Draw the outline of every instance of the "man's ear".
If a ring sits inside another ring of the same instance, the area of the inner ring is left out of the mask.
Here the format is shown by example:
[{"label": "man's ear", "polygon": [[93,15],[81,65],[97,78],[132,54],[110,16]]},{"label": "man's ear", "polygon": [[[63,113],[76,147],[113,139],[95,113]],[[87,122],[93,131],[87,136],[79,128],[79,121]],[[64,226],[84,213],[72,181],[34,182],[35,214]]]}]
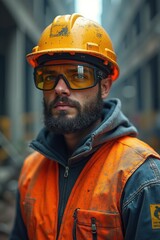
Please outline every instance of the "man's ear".
[{"label": "man's ear", "polygon": [[112,85],[112,81],[111,78],[104,78],[106,79],[102,79],[101,82],[101,95],[102,99],[105,99],[108,95],[110,91]]}]

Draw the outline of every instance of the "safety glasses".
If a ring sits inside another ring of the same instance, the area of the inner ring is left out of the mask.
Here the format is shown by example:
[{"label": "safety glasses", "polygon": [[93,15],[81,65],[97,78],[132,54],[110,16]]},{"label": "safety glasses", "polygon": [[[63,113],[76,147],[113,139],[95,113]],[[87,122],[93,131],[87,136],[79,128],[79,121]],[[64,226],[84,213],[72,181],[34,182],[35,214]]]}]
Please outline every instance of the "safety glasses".
[{"label": "safety glasses", "polygon": [[36,67],[34,70],[34,78],[35,84],[37,88],[44,91],[48,91],[54,89],[60,79],[63,79],[68,87],[73,90],[81,90],[91,88],[95,86],[102,79],[107,77],[107,74],[103,72],[94,66],[87,64],[83,64],[79,63],[75,64],[71,63],[58,63],[60,64],[45,65]]}]

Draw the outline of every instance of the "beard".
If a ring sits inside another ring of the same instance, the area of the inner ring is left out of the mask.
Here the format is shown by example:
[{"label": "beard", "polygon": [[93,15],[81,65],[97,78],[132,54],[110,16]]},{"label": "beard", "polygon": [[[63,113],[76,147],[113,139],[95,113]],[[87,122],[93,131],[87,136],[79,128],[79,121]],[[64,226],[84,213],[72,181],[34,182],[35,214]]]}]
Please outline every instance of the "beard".
[{"label": "beard", "polygon": [[[93,124],[99,119],[101,118],[102,114],[103,105],[103,101],[101,97],[101,90],[99,87],[99,90],[96,96],[89,101],[87,101],[83,107],[81,106],[79,102],[71,100],[67,97],[63,96],[59,96],[53,101],[48,105],[46,103],[44,99],[43,98],[44,114],[44,123],[46,127],[48,130],[53,132],[56,134],[64,134],[75,133],[75,132],[83,130],[89,127]],[[52,110],[55,105],[55,104],[60,101],[66,103],[76,108],[77,112],[77,114],[74,118],[69,118],[67,115],[67,111],[63,110],[59,112],[58,116],[54,116],[52,112]]]}]

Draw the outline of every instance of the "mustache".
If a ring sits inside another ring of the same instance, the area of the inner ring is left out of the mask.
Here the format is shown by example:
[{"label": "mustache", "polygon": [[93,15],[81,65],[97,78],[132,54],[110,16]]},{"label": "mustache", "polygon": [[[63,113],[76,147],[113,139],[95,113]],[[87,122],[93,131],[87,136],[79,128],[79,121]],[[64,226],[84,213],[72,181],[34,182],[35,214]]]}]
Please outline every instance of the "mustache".
[{"label": "mustache", "polygon": [[[48,108],[49,113],[52,109],[53,108],[57,105],[56,104],[60,103],[58,102],[64,103],[72,107],[74,107],[78,109],[80,109],[80,105],[79,102],[72,100],[65,96],[58,96],[51,102],[50,103],[47,108]],[[45,99],[44,101],[44,102],[46,106]]]}]

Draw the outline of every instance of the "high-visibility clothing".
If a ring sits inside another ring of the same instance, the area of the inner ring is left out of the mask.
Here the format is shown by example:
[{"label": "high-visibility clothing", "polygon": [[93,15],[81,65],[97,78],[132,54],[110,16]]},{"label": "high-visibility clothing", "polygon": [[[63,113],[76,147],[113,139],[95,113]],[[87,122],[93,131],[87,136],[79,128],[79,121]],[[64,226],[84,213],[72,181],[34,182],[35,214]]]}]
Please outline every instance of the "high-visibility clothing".
[{"label": "high-visibility clothing", "polygon": [[120,201],[123,190],[127,181],[135,171],[149,156],[160,157],[153,149],[143,142],[135,138],[129,137],[124,137],[105,144],[95,153],[87,163],[78,178],[73,188],[67,203],[62,220],[60,230],[57,237],[58,205],[59,201],[58,164],[56,161],[52,161],[46,158],[42,154],[36,152],[28,157],[24,164],[19,182],[20,195],[21,201],[21,208],[23,219],[27,228],[29,239],[40,240],[69,240],[73,239],[80,240],[101,240],[108,239],[115,240],[120,240],[124,239],[122,227]]}]

